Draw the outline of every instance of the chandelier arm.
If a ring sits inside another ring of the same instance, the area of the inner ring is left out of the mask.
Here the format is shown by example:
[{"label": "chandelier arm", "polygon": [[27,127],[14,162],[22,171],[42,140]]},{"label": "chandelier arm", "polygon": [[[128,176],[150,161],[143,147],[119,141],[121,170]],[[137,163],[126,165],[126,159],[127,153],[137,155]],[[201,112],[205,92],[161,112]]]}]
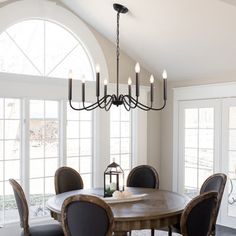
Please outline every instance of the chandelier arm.
[{"label": "chandelier arm", "polygon": [[[163,105],[159,108],[153,108],[152,105],[152,103],[150,107],[140,102],[139,102],[136,100],[131,96],[130,98],[133,103],[137,103],[137,107],[143,110],[147,111],[151,110],[158,111],[162,110],[166,105],[166,101],[165,99]],[[126,95],[126,96],[123,97],[128,97],[128,98],[130,97]]]},{"label": "chandelier arm", "polygon": [[69,100],[69,104],[72,109],[76,111],[81,111],[85,109],[83,108],[77,108],[72,105],[72,100]]},{"label": "chandelier arm", "polygon": [[[123,101],[129,106],[130,106],[131,109],[135,109],[137,106],[137,101],[136,103],[137,99],[136,101],[132,96],[128,95],[124,95],[126,96],[123,96]],[[128,101],[126,99],[127,97]],[[133,103],[133,107],[132,105]]]},{"label": "chandelier arm", "polygon": [[[127,95],[123,96],[124,107],[125,106],[131,108],[129,110],[127,109],[125,110],[130,111],[132,108],[133,110],[136,106],[136,104],[134,104],[134,103],[131,99],[131,96]],[[133,107],[132,104],[133,104],[135,105]]]},{"label": "chandelier arm", "polygon": [[112,105],[112,98],[111,96],[109,100],[106,104],[105,107],[105,111],[109,111]]},{"label": "chandelier arm", "polygon": [[[137,99],[135,99],[131,96],[125,95],[124,98],[127,98],[131,101],[130,102],[129,104],[125,99],[124,100],[128,106],[130,106],[131,109],[135,109],[137,107],[141,109],[147,111],[151,109],[148,107],[143,107],[146,106],[141,103],[137,101],[139,100]],[[130,105],[132,104],[135,106]]]},{"label": "chandelier arm", "polygon": [[[97,101],[99,108],[104,109],[106,105],[105,105],[106,104],[106,100],[108,96],[108,95],[105,96],[101,98],[102,99],[97,98]],[[104,104],[103,106],[102,107],[103,102]]]},{"label": "chandelier arm", "polygon": [[129,111],[131,110],[131,106],[130,108],[131,103],[129,103],[124,99],[126,98],[123,99],[124,103],[123,104],[126,110]]},{"label": "chandelier arm", "polygon": [[88,111],[90,111],[96,109],[98,107],[102,108],[100,109],[105,109],[105,105],[103,106],[100,105],[104,103],[105,104],[106,99],[110,98],[109,102],[112,98],[112,97],[111,95],[107,95],[105,96],[100,99],[95,103],[91,105],[86,107],[84,105],[84,109]]}]

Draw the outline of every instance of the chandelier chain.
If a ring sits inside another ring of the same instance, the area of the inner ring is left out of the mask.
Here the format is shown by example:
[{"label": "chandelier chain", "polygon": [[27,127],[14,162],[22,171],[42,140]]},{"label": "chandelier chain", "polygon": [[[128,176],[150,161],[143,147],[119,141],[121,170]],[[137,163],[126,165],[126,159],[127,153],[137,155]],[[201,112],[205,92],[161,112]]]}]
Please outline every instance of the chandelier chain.
[{"label": "chandelier chain", "polygon": [[119,95],[119,58],[120,54],[119,39],[119,25],[120,17],[120,13],[118,10],[117,15],[117,37],[116,41],[117,45],[116,49],[117,69],[117,99]]}]

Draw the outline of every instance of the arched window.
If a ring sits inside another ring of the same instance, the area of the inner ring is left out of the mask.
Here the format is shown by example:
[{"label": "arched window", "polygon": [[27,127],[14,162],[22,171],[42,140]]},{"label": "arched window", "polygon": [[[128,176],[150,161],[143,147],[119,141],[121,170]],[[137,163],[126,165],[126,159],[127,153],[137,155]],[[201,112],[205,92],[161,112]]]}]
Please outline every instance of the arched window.
[{"label": "arched window", "polygon": [[0,72],[23,74],[37,76],[60,78],[67,78],[69,69],[73,70],[75,78],[80,79],[82,75],[85,75],[86,80],[93,80],[93,67],[88,53],[79,40],[68,30],[62,26],[54,22],[40,19],[30,19],[22,21],[11,26],[0,34]]}]

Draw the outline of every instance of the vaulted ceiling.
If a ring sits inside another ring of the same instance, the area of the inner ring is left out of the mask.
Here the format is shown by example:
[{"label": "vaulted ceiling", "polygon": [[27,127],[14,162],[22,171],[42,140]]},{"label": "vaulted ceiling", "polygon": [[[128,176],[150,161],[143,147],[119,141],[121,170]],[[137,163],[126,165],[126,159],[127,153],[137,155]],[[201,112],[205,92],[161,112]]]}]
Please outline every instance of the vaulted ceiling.
[{"label": "vaulted ceiling", "polygon": [[[148,70],[158,74],[165,68],[168,70],[170,79],[176,80],[183,79],[195,79],[207,77],[236,77],[236,0],[131,0],[117,0],[117,2],[123,4],[129,8],[129,13],[121,16],[121,48],[134,59],[139,61]],[[99,32],[115,43],[116,18],[116,14],[112,6],[115,1],[107,0],[60,0],[67,6],[81,17],[85,21],[91,25]]]}]

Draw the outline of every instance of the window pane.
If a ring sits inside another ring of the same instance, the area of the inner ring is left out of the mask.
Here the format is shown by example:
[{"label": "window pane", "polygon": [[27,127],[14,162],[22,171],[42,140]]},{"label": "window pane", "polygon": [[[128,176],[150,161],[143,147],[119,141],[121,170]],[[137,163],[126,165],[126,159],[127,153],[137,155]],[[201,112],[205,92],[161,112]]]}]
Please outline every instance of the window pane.
[{"label": "window pane", "polygon": [[18,120],[5,120],[5,138],[8,139],[20,139],[20,121]]},{"label": "window pane", "polygon": [[3,139],[4,133],[4,131],[3,127],[4,123],[3,120],[0,120],[0,139]]},{"label": "window pane", "polygon": [[67,138],[79,138],[79,123],[75,121],[67,121]]},{"label": "window pane", "polygon": [[34,140],[30,141],[30,157],[33,158],[42,158],[44,155],[44,141],[42,140]]},{"label": "window pane", "polygon": [[18,99],[5,99],[5,119],[20,119],[20,100]]},{"label": "window pane", "polygon": [[58,155],[58,140],[49,140],[49,141],[45,143],[45,157],[57,157]]},{"label": "window pane", "polygon": [[236,107],[230,107],[229,114],[229,128],[236,128]]},{"label": "window pane", "polygon": [[80,124],[80,138],[88,138],[92,137],[92,131],[91,122],[89,121],[81,121]]},{"label": "window pane", "polygon": [[131,112],[126,111],[125,108],[121,107],[113,107],[110,111],[110,163],[115,162],[121,166],[121,167],[124,171],[125,179],[125,183],[128,174],[132,167],[132,163],[131,142],[131,121],[132,123],[131,116]]},{"label": "window pane", "polygon": [[198,126],[198,109],[185,109],[185,128],[197,128]]},{"label": "window pane", "polygon": [[45,159],[45,176],[50,177],[50,176],[54,176],[56,171],[58,167],[58,158],[51,158],[49,159]]},{"label": "window pane", "polygon": [[30,178],[34,178],[43,177],[44,175],[44,159],[38,159],[34,160],[31,160],[30,163]]},{"label": "window pane", "polygon": [[199,146],[200,148],[204,148],[213,149],[214,143],[214,135],[213,130],[209,129],[203,129],[199,130]]},{"label": "window pane", "polygon": [[5,159],[19,159],[20,157],[20,142],[15,140],[11,140],[9,141],[5,141]]},{"label": "window pane", "polygon": [[79,154],[79,139],[68,139],[67,142],[67,154],[68,158],[70,156],[78,156]]},{"label": "window pane", "polygon": [[[31,100],[30,103],[30,113],[31,117],[30,122],[30,199],[31,207],[30,205],[31,213],[32,217],[44,216],[49,214],[49,212],[46,208],[45,204],[52,191],[54,192],[54,188],[51,184],[53,178],[48,178],[54,176],[55,172],[59,165],[59,120],[59,116],[58,109],[59,105],[58,101]],[[36,109],[38,105],[39,109]],[[51,191],[49,189],[51,185]]]},{"label": "window pane", "polygon": [[43,140],[44,138],[44,121],[42,120],[31,120],[30,123],[30,139],[33,140]]},{"label": "window pane", "polygon": [[90,139],[81,139],[80,142],[80,155],[87,155],[91,156],[92,154],[92,140]]},{"label": "window pane", "polygon": [[120,122],[114,121],[116,122],[111,122],[110,131],[111,138],[112,137],[120,137],[121,133],[120,135]]},{"label": "window pane", "polygon": [[184,113],[185,117],[184,122],[185,131],[184,146],[184,176],[185,174],[184,180],[185,184],[184,189],[185,193],[192,197],[196,196],[204,180],[212,174],[214,169],[214,154],[213,150],[214,146],[214,107],[208,107],[206,108],[189,108],[185,109]]},{"label": "window pane", "polygon": [[56,101],[47,101],[45,104],[45,118],[58,118],[58,102]]},{"label": "window pane", "polygon": [[44,41],[43,37],[44,31],[44,22],[41,20],[27,20],[22,22],[21,22],[14,25],[7,29],[7,33],[12,37],[17,44],[24,52],[30,59],[40,72],[43,73],[44,67],[43,55],[44,49]]},{"label": "window pane", "polygon": [[197,168],[198,156],[198,150],[196,149],[192,149],[194,148],[188,149],[186,147],[185,152],[185,167]]},{"label": "window pane", "polygon": [[111,138],[110,141],[110,153],[112,154],[116,154],[120,153],[120,139],[115,138]]},{"label": "window pane", "polygon": [[[84,188],[92,188],[93,164],[93,112],[83,111],[77,112],[79,111],[73,111],[70,107],[68,102],[67,107],[67,166],[71,167],[79,172],[82,176],[84,183]],[[82,106],[80,105],[82,104],[76,103],[76,107]],[[90,105],[89,103],[85,105]]]},{"label": "window pane", "polygon": [[198,130],[196,129],[185,129],[185,147],[188,148],[197,148],[198,144]]},{"label": "window pane", "polygon": [[49,141],[57,139],[59,134],[58,133],[59,129],[58,128],[58,121],[54,120],[52,121],[45,121],[45,141],[47,142],[51,142]]},{"label": "window pane", "polygon": [[78,157],[72,158],[68,157],[67,160],[67,166],[68,166],[74,169],[78,169],[79,167],[79,158]]},{"label": "window pane", "polygon": [[230,130],[229,133],[230,137],[229,138],[229,149],[232,150],[236,150],[236,130]]},{"label": "window pane", "polygon": [[30,103],[30,117],[33,118],[43,118],[44,116],[44,101],[36,100],[31,100]]},{"label": "window pane", "polygon": [[3,108],[4,104],[4,101],[1,97],[0,99],[0,119],[3,119],[4,117],[4,112],[3,114],[4,110],[4,106]]},{"label": "window pane", "polygon": [[20,179],[20,163],[17,159],[17,161],[5,161],[5,180],[9,180],[10,178],[19,179]]},{"label": "window pane", "polygon": [[213,128],[214,126],[214,109],[212,108],[203,108],[199,109],[199,127],[202,128]]}]

